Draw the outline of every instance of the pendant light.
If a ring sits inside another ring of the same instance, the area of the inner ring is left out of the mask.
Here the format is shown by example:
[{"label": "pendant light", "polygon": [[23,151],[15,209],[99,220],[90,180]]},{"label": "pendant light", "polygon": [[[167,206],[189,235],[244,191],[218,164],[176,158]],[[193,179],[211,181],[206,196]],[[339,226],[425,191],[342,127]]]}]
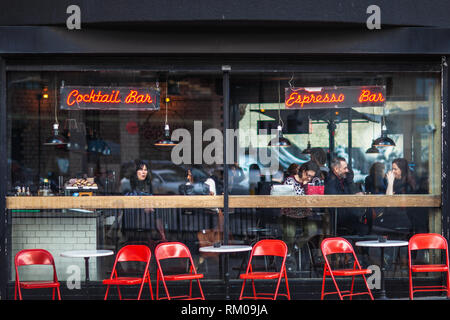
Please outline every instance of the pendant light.
[{"label": "pendant light", "polygon": [[[378,154],[380,153],[378,149],[374,144],[375,144],[375,140],[373,138],[371,147],[367,149],[365,153],[368,154]],[[372,126],[373,136],[374,138],[374,123]],[[375,114],[374,112],[374,108],[373,110],[373,114]]]},{"label": "pendant light", "polygon": [[167,111],[168,103],[170,100],[168,96],[168,81],[166,81],[166,85],[165,104],[165,121],[164,132],[164,136],[158,140],[153,144],[156,146],[169,147],[177,145],[177,143],[171,140],[170,130],[168,122],[168,118]]},{"label": "pendant light", "polygon": [[48,138],[45,142],[44,145],[49,146],[66,146],[68,143],[65,137],[59,134],[59,124],[57,116],[57,93],[56,78],[55,81],[55,85],[54,92],[55,98],[54,96],[55,108],[55,122],[53,125],[53,135]]},{"label": "pendant light", "polygon": [[374,144],[375,144],[375,140],[373,140],[372,143],[371,147],[367,149],[365,153],[368,154],[376,154],[380,153],[378,149]]},{"label": "pendant light", "polygon": [[307,148],[302,151],[302,154],[311,154],[311,151],[312,147],[311,149],[310,136],[310,130],[309,130],[312,126],[310,117],[308,114],[308,139]]},{"label": "pendant light", "polygon": [[396,146],[394,141],[390,138],[387,135],[387,129],[385,124],[385,120],[384,109],[383,111],[382,122],[381,137],[377,138],[373,143],[373,146],[378,147],[392,147]]},{"label": "pendant light", "polygon": [[277,137],[271,140],[268,145],[270,147],[290,147],[291,145],[290,141],[287,138],[283,137],[282,130],[283,126],[283,122],[281,118],[280,107],[280,99],[281,101],[280,92],[280,81],[279,79],[278,86],[278,113],[279,123],[277,127],[278,132],[277,133]]}]

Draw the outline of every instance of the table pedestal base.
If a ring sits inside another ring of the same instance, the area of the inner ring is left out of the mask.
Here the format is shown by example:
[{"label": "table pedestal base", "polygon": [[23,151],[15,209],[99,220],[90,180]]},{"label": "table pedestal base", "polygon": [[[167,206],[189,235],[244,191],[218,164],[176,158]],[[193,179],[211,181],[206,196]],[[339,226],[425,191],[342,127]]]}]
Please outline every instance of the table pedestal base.
[{"label": "table pedestal base", "polygon": [[89,268],[89,257],[84,257],[85,261],[85,277],[86,295],[88,300],[90,299],[89,288],[90,283]]}]

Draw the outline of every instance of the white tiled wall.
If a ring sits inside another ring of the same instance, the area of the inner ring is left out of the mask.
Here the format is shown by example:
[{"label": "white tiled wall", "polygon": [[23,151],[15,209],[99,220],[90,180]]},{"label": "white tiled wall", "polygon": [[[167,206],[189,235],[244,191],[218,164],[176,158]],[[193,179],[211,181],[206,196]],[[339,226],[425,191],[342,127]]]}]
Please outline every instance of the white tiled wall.
[{"label": "white tiled wall", "polygon": [[[12,219],[12,241],[11,279],[15,278],[14,261],[14,257],[17,252],[23,249],[30,249],[39,248],[47,250],[53,255],[57,270],[58,280],[64,281],[74,273],[70,273],[69,266],[73,265],[78,267],[80,272],[81,280],[84,281],[85,277],[85,263],[83,258],[73,258],[61,257],[60,253],[64,251],[74,250],[93,249],[97,249],[97,235],[96,216],[87,214],[78,216],[67,213],[53,213],[47,217],[37,213],[38,217],[33,217],[32,214],[13,214]],[[26,270],[30,267],[24,267],[21,273],[21,279],[36,279],[36,277],[42,277],[49,274],[47,267],[38,267],[39,271],[33,268],[33,272]],[[90,258],[90,280],[97,280],[97,258]]]}]

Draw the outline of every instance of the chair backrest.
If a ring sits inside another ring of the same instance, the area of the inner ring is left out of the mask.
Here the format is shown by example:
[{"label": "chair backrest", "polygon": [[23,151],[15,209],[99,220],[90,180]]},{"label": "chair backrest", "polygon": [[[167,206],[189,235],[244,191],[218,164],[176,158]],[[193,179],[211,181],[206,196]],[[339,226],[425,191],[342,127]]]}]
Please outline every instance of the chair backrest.
[{"label": "chair backrest", "polygon": [[25,249],[18,252],[15,256],[14,262],[15,262],[16,279],[19,283],[19,271],[18,266],[38,265],[47,265],[52,266],[53,270],[53,280],[58,281],[54,259],[51,253],[44,249]]},{"label": "chair backrest", "polygon": [[254,256],[273,256],[286,257],[288,249],[286,244],[282,240],[272,239],[264,239],[259,241],[253,246],[251,255]]},{"label": "chair backrest", "polygon": [[15,266],[34,265],[54,265],[54,260],[52,255],[47,250],[41,249],[26,249],[18,252],[15,257]]},{"label": "chair backrest", "polygon": [[162,243],[158,245],[155,249],[155,257],[157,260],[161,260],[171,258],[192,258],[189,250],[187,246],[182,243],[178,242],[165,242],[167,243]]},{"label": "chair backrest", "polygon": [[440,249],[447,250],[447,243],[446,239],[442,236],[438,234],[434,233],[423,233],[421,234],[417,234],[412,236],[409,241],[409,250],[433,249]]},{"label": "chair backrest", "polygon": [[340,237],[336,237],[334,238],[327,238],[322,241],[321,246],[321,250],[324,257],[327,255],[333,254],[346,253],[350,253],[354,254],[354,251],[352,245],[345,239]]},{"label": "chair backrest", "polygon": [[132,261],[144,262],[148,262],[151,258],[151,250],[145,245],[126,245],[120,249],[116,256],[116,260],[119,262]]}]

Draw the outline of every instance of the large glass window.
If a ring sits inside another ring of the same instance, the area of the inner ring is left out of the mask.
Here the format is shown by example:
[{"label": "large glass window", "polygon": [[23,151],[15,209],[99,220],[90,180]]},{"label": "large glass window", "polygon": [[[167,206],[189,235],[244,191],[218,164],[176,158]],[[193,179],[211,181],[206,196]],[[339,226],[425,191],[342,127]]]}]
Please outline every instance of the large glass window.
[{"label": "large glass window", "polygon": [[[280,169],[285,170],[293,163],[302,164],[310,159],[310,155],[302,152],[308,148],[320,148],[326,153],[327,157],[323,164],[328,164],[332,158],[339,156],[345,158],[354,172],[354,182],[361,186],[361,190],[365,191],[365,178],[369,175],[371,166],[378,162],[383,163],[385,172],[390,171],[393,159],[402,158],[407,159],[409,168],[413,171],[417,186],[416,193],[425,194],[440,194],[441,169],[440,164],[441,133],[440,82],[439,73],[425,73],[347,74],[312,74],[304,73],[286,75],[236,76],[232,78],[232,100],[236,116],[234,125],[244,132],[239,137],[240,147],[246,150],[240,154],[239,163],[246,174],[250,175],[249,168],[254,163],[263,170],[263,176],[269,178],[269,172],[263,169],[268,166],[257,162],[261,159],[252,159],[247,149],[258,148],[267,148],[268,143],[275,135],[266,134],[260,129],[266,129],[269,134],[280,122],[283,126],[283,134],[291,143],[291,147],[279,149]],[[285,89],[290,87],[299,88],[315,88],[336,87],[342,89],[356,86],[362,89],[366,86],[380,86],[385,87],[386,102],[381,106],[351,106],[323,108],[289,108],[285,106]],[[379,147],[368,153],[373,142],[382,135],[383,123],[386,134],[395,143],[395,147]],[[249,192],[251,191],[250,181],[246,181]]]},{"label": "large glass window", "polygon": [[[22,248],[47,248],[56,257],[61,279],[69,277],[68,266],[78,264],[84,273],[83,262],[60,257],[62,251],[78,249],[118,249],[125,244],[144,243],[153,248],[162,241],[181,241],[189,246],[199,270],[205,273],[207,279],[218,279],[223,275],[218,254],[201,254],[198,248],[224,240],[222,143],[224,136],[222,75],[206,73],[197,74],[137,71],[101,71],[97,72],[8,72],[8,192],[15,205],[9,208],[11,227],[11,267],[14,254]],[[291,279],[321,277],[320,242],[324,237],[338,235],[353,241],[386,235],[392,239],[406,239],[418,232],[441,232],[441,133],[440,74],[435,72],[335,73],[232,73],[230,85],[230,136],[235,138],[228,146],[230,208],[229,213],[229,243],[250,245],[263,238],[280,238],[289,245],[288,275]],[[110,196],[110,200],[101,200],[96,208],[81,208],[71,202],[59,209],[44,206],[30,209],[29,201],[22,209],[16,196],[59,196],[70,198],[85,196]],[[138,111],[146,103],[143,95],[138,107],[112,107],[118,89],[149,93],[154,104]],[[339,104],[339,93],[375,100],[380,96],[361,96],[368,87],[382,94],[382,103]],[[109,275],[114,259],[110,258],[92,259],[92,280],[101,280]],[[120,201],[128,196],[151,194],[158,207],[134,207],[137,202],[127,201],[127,207]],[[286,106],[286,92],[309,92],[309,101],[299,108]],[[232,254],[230,258],[231,278],[236,278],[245,266],[245,254]],[[405,251],[387,251],[393,267],[405,271]],[[311,101],[324,102],[324,90],[335,93],[336,102],[329,107],[313,105]],[[329,180],[332,175],[340,177],[335,181],[348,185],[343,192],[331,191]],[[276,148],[268,145],[277,141],[277,126],[290,145]],[[366,264],[376,263],[378,252],[362,251]],[[163,137],[178,141],[178,146],[166,147],[154,143]],[[144,165],[148,172],[147,182],[139,182],[137,170]],[[74,108],[68,108],[68,91],[63,88],[79,89],[78,95],[71,95]],[[379,138],[390,139],[392,145],[374,146]],[[192,206],[191,197],[200,195],[217,195],[197,201]],[[319,201],[335,194],[343,196],[331,202]],[[105,104],[92,108],[85,105],[103,99]],[[65,139],[64,143],[46,143],[53,138]],[[335,171],[336,167],[342,168],[347,168],[341,176]],[[400,276],[404,273],[392,269],[392,275]],[[56,138],[54,123],[59,125]],[[198,185],[192,189],[187,182]],[[169,136],[165,137],[167,124]]]},{"label": "large glass window", "polygon": [[[77,264],[84,280],[84,260],[60,257],[62,251],[90,249],[111,249],[116,253],[123,245],[141,243],[153,248],[162,241],[181,241],[188,245],[200,270],[204,271],[208,260],[209,277],[219,278],[217,254],[199,254],[199,247],[213,244],[221,238],[223,227],[222,203],[213,208],[203,208],[204,203],[198,203],[198,208],[183,208],[166,199],[164,208],[122,208],[119,197],[156,195],[161,196],[176,195],[180,196],[222,194],[221,167],[212,161],[205,165],[202,149],[209,143],[203,135],[209,128],[222,132],[222,80],[220,76],[207,74],[197,75],[179,73],[132,71],[102,72],[12,72],[8,74],[8,161],[9,165],[8,194],[15,199],[38,196],[48,196],[46,203],[55,196],[76,197],[116,196],[118,200],[105,200],[109,207],[103,208],[101,202],[94,208],[67,207],[63,209],[37,208],[30,210],[20,207],[10,211],[11,231],[11,266],[15,253],[22,249],[41,248],[49,250],[55,258],[59,276],[63,280],[72,274],[68,267]],[[100,280],[108,277],[115,257],[91,259],[91,280]],[[147,110],[139,110],[145,103],[115,106],[114,100],[124,101],[128,96],[115,95],[119,91],[129,94],[146,92],[150,94],[153,104],[147,104]],[[169,139],[178,132],[177,140],[185,148],[172,156],[173,146],[156,145],[157,141],[165,137],[165,125],[169,125]],[[179,188],[186,185],[188,169],[192,173],[193,185],[209,186],[207,191],[203,188]],[[146,180],[140,181],[136,175],[143,163],[147,172]],[[58,136],[64,143],[57,142],[53,126],[59,123]],[[108,205],[115,202],[119,204],[115,210]],[[15,274],[12,266],[11,280]],[[156,269],[152,261],[152,273]],[[207,181],[213,175],[216,179]],[[200,159],[196,153],[200,149]]]},{"label": "large glass window", "polygon": [[[326,208],[296,208],[297,203],[281,197],[275,209],[260,203],[268,198],[255,198],[253,204],[256,218],[255,238],[270,237],[283,239],[289,246],[288,267],[292,277],[310,277],[314,272],[320,240],[328,236],[343,236],[352,241],[374,239],[385,234],[388,238],[407,240],[412,234],[422,232],[441,232],[441,212],[439,208],[422,207],[419,203],[433,194],[438,204],[441,190],[441,128],[440,85],[439,73],[408,72],[404,73],[354,73],[338,74],[322,73],[234,75],[231,82],[234,127],[240,129],[239,140],[240,152],[236,153],[240,170],[246,177],[231,187],[234,195],[296,195],[302,197],[321,193],[342,195],[342,201],[337,208],[327,204]],[[364,207],[351,207],[360,200],[344,200],[347,195],[394,195],[403,198],[404,207],[397,207],[391,204],[386,206],[383,198],[374,198]],[[354,99],[354,105],[347,103],[352,89],[364,101],[364,89],[374,90],[381,89],[383,102],[365,105]],[[336,175],[332,164],[338,157],[343,159],[349,171],[336,180],[347,186],[333,188],[332,178]],[[312,161],[320,167],[321,174],[314,172],[320,180],[317,187],[310,188],[312,180],[307,178],[308,166],[302,173],[302,165]],[[290,145],[276,149],[268,145],[275,136],[271,130],[281,125],[283,138],[289,140]],[[326,107],[324,103],[315,104],[313,99],[325,99],[326,92],[335,93],[337,101]],[[298,101],[303,100],[304,104],[296,108],[288,106],[286,92],[294,92]],[[260,156],[274,154],[278,167]],[[396,258],[404,262],[406,251],[395,251]],[[382,146],[372,146],[382,139],[390,139]],[[295,185],[292,189],[282,188],[280,184]],[[338,101],[341,93],[346,95],[344,103]],[[394,175],[391,184],[388,178],[390,171]],[[378,254],[374,249],[373,256]],[[297,178],[292,178],[298,172]]]}]

